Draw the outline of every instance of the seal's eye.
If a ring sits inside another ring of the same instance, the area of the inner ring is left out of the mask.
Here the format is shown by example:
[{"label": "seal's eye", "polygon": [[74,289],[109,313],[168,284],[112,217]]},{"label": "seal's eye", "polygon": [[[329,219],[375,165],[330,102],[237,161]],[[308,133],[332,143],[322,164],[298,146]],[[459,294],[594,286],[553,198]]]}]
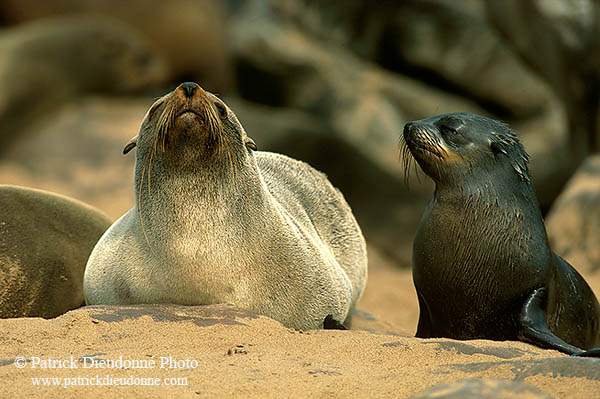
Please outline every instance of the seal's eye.
[{"label": "seal's eye", "polygon": [[451,117],[445,117],[440,120],[440,129],[444,134],[451,135],[456,135],[458,132],[458,130],[463,124],[461,120],[457,118]]},{"label": "seal's eye", "polygon": [[446,125],[442,125],[441,128],[442,132],[446,134],[451,134],[453,135],[458,133],[458,131],[456,128]]},{"label": "seal's eye", "polygon": [[215,102],[214,104],[221,118],[225,118],[227,115],[227,111],[225,107],[219,102]]}]

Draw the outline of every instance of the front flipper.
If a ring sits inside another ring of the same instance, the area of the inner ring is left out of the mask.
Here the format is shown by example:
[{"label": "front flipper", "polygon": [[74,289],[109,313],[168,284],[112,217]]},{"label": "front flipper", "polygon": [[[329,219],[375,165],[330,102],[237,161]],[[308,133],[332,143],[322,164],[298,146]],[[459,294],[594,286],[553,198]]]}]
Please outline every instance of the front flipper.
[{"label": "front flipper", "polygon": [[323,329],[330,329],[347,330],[348,328],[342,324],[342,323],[337,320],[334,319],[332,315],[328,315],[324,320]]},{"label": "front flipper", "polygon": [[431,313],[429,307],[427,303],[421,295],[417,292],[419,307],[419,317],[417,329],[415,337],[422,338],[430,338],[434,337],[433,330],[432,332]]},{"label": "front flipper", "polygon": [[565,342],[550,331],[547,325],[545,308],[546,294],[545,288],[538,288],[528,297],[521,311],[519,319],[520,325],[520,330],[518,334],[519,339],[543,348],[554,349],[567,354],[574,355],[578,355],[585,352],[578,348]]},{"label": "front flipper", "polygon": [[574,356],[583,357],[600,357],[600,348],[593,348],[580,353],[574,354]]}]

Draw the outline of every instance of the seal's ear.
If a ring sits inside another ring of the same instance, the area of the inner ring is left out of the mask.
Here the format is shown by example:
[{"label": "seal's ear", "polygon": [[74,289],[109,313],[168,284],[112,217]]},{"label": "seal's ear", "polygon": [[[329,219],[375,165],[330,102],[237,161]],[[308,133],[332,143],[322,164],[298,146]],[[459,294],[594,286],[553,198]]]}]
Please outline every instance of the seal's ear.
[{"label": "seal's ear", "polygon": [[506,151],[501,144],[492,140],[490,140],[490,148],[495,156],[496,155],[500,153],[501,153],[505,155],[508,153]]},{"label": "seal's ear", "polygon": [[528,168],[529,156],[513,131],[507,128],[504,133],[492,133],[492,137],[490,141],[490,148],[496,157],[500,154],[502,154],[508,158],[512,167],[522,180],[528,182],[530,181]]},{"label": "seal's ear", "polygon": [[246,147],[246,148],[256,151],[258,150],[257,146],[254,141],[254,140],[249,137],[246,136],[244,139],[244,143]]},{"label": "seal's ear", "polygon": [[134,148],[137,144],[138,137],[137,135],[128,141],[123,150],[123,154],[126,154]]}]

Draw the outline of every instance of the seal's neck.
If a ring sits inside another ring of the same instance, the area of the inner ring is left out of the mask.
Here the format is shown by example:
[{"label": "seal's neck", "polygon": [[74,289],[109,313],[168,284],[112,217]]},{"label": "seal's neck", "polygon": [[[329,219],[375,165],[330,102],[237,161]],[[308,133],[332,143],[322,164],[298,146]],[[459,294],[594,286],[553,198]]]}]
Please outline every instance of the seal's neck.
[{"label": "seal's neck", "polygon": [[498,226],[511,225],[522,219],[527,221],[519,233],[527,234],[525,228],[532,228],[537,230],[544,229],[541,213],[534,189],[529,181],[525,181],[515,178],[508,181],[500,179],[491,180],[469,181],[462,185],[437,183],[433,198],[433,206],[442,206],[456,214],[468,219],[482,217]]},{"label": "seal's neck", "polygon": [[433,197],[424,215],[421,234],[432,234],[436,231],[441,231],[448,248],[462,248],[468,251],[468,245],[479,245],[485,241],[489,241],[491,246],[505,248],[498,253],[516,253],[520,251],[548,247],[547,236],[542,217],[534,190],[530,182],[521,180],[514,175],[515,179],[503,181],[501,178],[494,181],[470,179],[465,185],[437,183]]},{"label": "seal's neck", "polygon": [[158,162],[154,166],[136,171],[135,192],[135,208],[144,226],[168,224],[173,228],[167,229],[177,235],[209,234],[221,232],[225,229],[242,230],[251,224],[250,219],[258,213],[264,200],[264,191],[261,186],[262,181],[256,169],[247,165],[233,167],[227,161],[220,165],[199,165],[196,169],[184,170],[168,167]]}]

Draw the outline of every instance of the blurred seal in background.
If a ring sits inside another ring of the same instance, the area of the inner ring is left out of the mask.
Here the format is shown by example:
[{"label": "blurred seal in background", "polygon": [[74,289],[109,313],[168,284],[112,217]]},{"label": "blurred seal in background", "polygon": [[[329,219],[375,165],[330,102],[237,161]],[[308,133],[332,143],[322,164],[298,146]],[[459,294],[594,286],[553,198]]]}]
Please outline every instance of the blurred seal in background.
[{"label": "blurred seal in background", "polygon": [[2,211],[0,218],[0,297],[0,318],[21,317],[55,317],[84,304],[83,293],[83,278],[86,262],[95,244],[110,225],[110,220],[98,210],[79,201],[44,191],[14,186],[0,185],[0,207]]},{"label": "blurred seal in background", "polygon": [[165,65],[154,54],[150,46],[134,31],[111,18],[90,16],[57,18],[26,24],[4,31],[0,38],[0,88],[0,125],[2,129],[0,135],[0,144],[4,146],[14,139],[24,126],[83,94],[93,92],[128,92],[138,90],[163,80],[165,76]]}]

